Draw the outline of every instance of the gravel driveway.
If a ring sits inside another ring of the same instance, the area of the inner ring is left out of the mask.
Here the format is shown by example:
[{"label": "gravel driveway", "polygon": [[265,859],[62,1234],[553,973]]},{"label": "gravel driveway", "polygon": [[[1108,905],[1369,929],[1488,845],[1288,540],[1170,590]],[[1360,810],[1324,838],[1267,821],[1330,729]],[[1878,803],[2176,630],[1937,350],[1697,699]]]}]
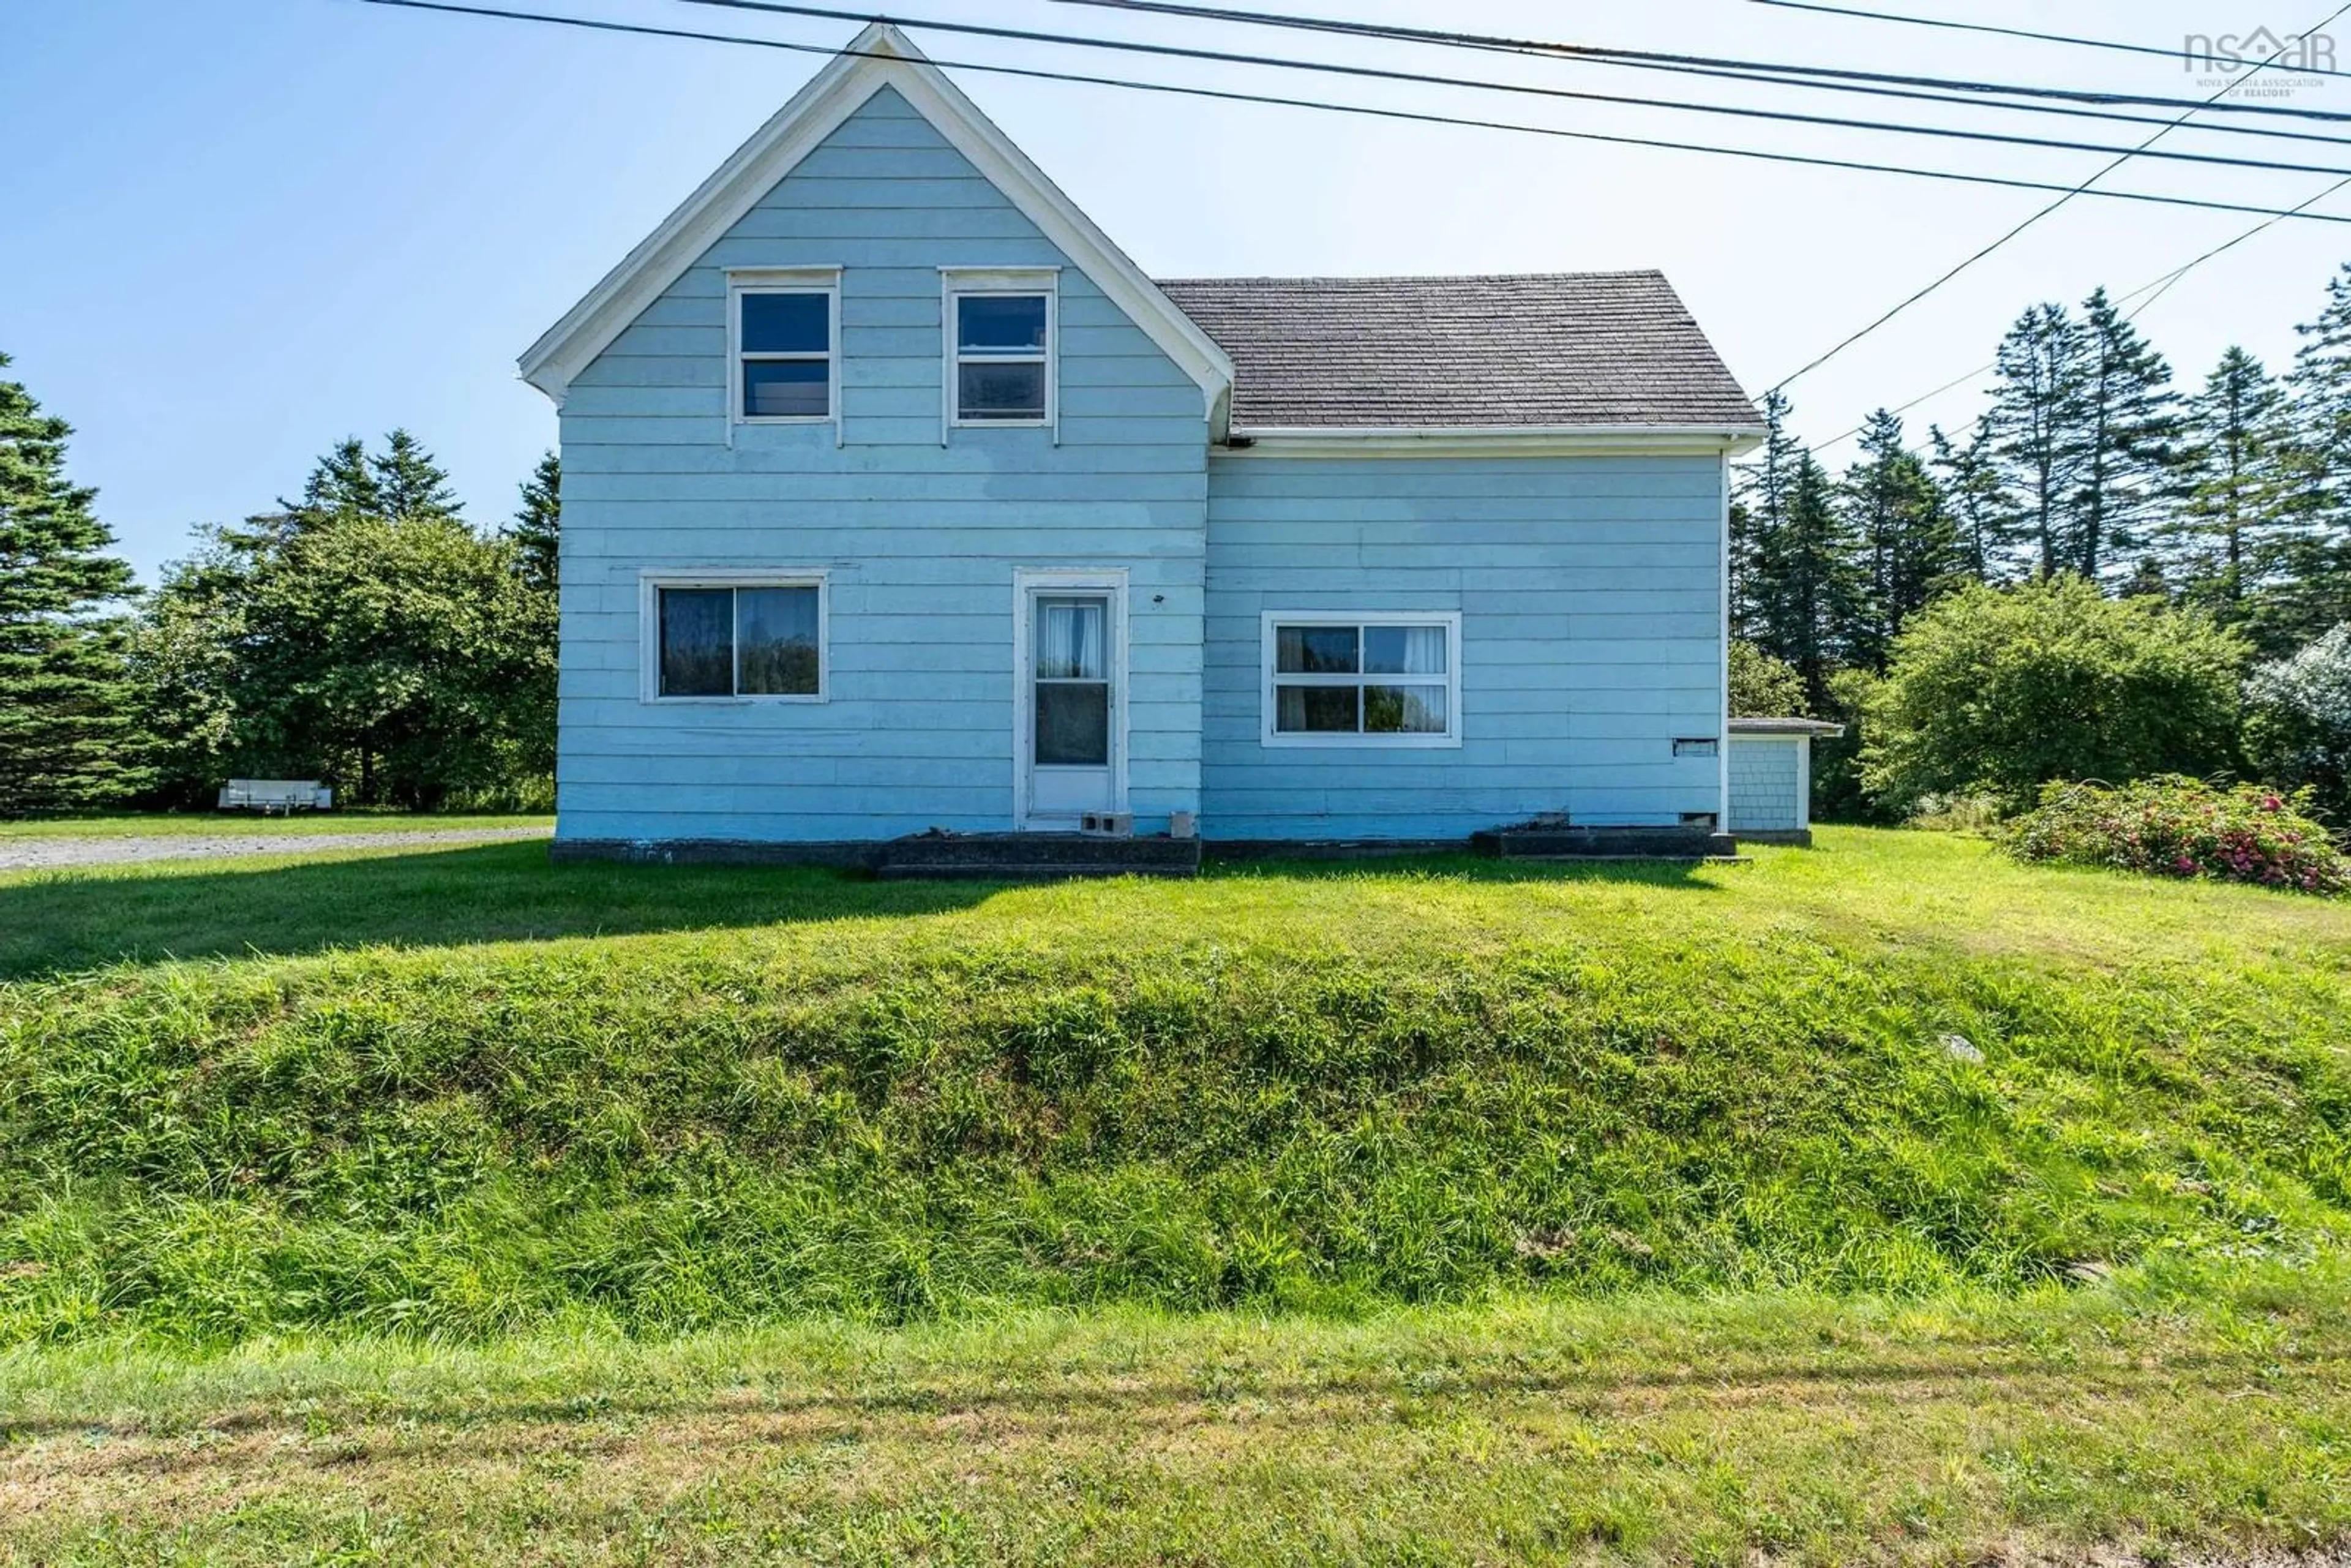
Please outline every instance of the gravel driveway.
[{"label": "gravel driveway", "polygon": [[0,839],[0,871],[57,868],[168,860],[313,853],[338,850],[455,844],[549,837],[551,830],[542,827],[295,834],[217,833],[176,836]]}]

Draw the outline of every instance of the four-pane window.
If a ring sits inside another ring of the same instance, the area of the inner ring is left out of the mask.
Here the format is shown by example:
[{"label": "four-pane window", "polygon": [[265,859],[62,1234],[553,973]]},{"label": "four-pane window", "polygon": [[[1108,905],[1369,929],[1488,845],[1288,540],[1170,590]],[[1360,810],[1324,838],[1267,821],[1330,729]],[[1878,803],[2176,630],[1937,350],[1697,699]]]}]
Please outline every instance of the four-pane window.
[{"label": "four-pane window", "polygon": [[812,581],[712,585],[663,585],[654,589],[656,628],[656,694],[662,697],[822,696],[820,587]]},{"label": "four-pane window", "polygon": [[1337,618],[1267,616],[1267,740],[1275,744],[1450,744],[1458,741],[1458,622],[1455,616]]}]

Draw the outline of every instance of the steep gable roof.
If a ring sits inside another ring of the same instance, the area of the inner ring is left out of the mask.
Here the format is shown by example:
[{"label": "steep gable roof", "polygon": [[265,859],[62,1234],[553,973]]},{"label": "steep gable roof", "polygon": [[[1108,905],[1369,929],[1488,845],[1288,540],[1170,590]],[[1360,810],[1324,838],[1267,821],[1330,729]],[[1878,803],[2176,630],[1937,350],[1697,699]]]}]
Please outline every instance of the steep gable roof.
[{"label": "steep gable roof", "polygon": [[1230,422],[1236,435],[1256,429],[1369,429],[1439,431],[1447,428],[1632,427],[1746,431],[1761,427],[1761,417],[1664,277],[1656,271],[1450,277],[1162,279],[1159,287],[1222,346],[1237,366]]},{"label": "steep gable roof", "polygon": [[519,360],[521,375],[560,404],[571,382],[716,240],[877,91],[893,87],[1049,238],[1201,388],[1212,429],[1219,436],[1232,378],[1231,361],[1207,333],[1187,317],[894,26],[875,22],[858,36]]}]

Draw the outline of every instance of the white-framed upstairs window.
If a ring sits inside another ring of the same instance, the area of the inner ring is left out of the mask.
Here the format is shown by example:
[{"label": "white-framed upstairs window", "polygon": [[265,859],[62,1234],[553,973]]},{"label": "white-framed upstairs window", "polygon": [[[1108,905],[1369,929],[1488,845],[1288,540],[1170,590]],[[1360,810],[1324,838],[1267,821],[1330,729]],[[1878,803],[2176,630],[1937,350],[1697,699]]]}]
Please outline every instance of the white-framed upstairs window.
[{"label": "white-framed upstairs window", "polygon": [[942,268],[945,380],[943,432],[959,427],[1023,427],[1058,429],[1058,269],[1050,268]]},{"label": "white-framed upstairs window", "polygon": [[840,330],[840,268],[741,268],[727,271],[731,424],[838,424],[839,411]]},{"label": "white-framed upstairs window", "polygon": [[1460,618],[1458,612],[1340,613],[1267,612],[1263,617],[1263,743],[1270,747],[1441,747],[1460,745]]},{"label": "white-framed upstairs window", "polygon": [[651,571],[641,578],[643,700],[661,703],[824,702],[829,692],[827,577],[821,570]]}]

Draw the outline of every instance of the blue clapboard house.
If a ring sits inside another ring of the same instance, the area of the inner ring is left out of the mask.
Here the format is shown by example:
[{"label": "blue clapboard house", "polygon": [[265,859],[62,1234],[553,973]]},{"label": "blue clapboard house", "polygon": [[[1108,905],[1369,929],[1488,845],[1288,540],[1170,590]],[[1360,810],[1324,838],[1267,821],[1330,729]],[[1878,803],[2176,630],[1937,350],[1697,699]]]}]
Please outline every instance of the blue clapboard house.
[{"label": "blue clapboard house", "polygon": [[895,28],[862,33],[527,353],[522,374],[559,404],[563,481],[559,853],[855,859],[889,841],[1038,842],[1065,834],[1153,845],[1455,841],[1505,824],[1710,831],[1729,811],[1724,600],[1728,461],[1759,439],[1759,415],[1663,277],[1653,272],[1417,277],[1149,278]]}]

